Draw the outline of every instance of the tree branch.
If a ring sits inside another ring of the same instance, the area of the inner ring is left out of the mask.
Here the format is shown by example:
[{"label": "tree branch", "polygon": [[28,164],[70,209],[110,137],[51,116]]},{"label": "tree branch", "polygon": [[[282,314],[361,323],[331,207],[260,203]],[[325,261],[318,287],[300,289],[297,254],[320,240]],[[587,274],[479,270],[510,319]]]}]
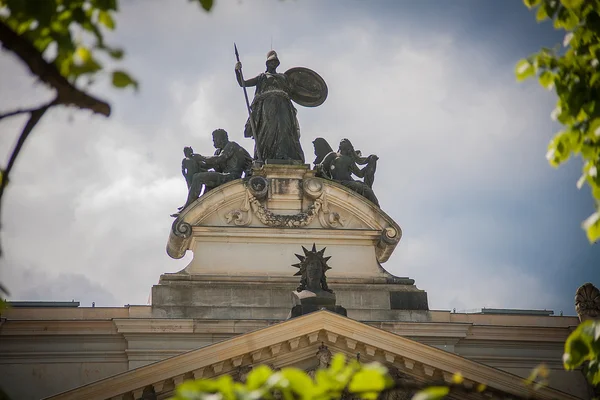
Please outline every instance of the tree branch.
[{"label": "tree branch", "polygon": [[[55,100],[30,112],[30,117],[23,129],[11,154],[6,168],[1,171],[0,182],[0,217],[1,219],[2,199],[5,187],[8,183],[10,173],[19,154],[24,143],[33,129],[48,109],[57,104]],[[0,245],[0,257],[2,254],[2,249]]]},{"label": "tree branch", "polygon": [[73,86],[66,78],[61,75],[56,66],[44,60],[41,53],[26,39],[16,33],[2,21],[0,21],[0,41],[3,47],[17,55],[28,67],[33,74],[37,76],[40,80],[53,88],[57,91],[57,99],[56,104],[73,105],[82,109],[88,109],[96,113],[106,116],[110,116],[110,105],[105,102],[87,94]]},{"label": "tree branch", "polygon": [[[41,107],[38,106],[36,107],[25,109],[19,109],[4,113],[5,114],[0,114],[0,120],[4,118],[6,118],[14,116],[21,114],[30,113]],[[54,99],[53,102],[55,101]]]}]

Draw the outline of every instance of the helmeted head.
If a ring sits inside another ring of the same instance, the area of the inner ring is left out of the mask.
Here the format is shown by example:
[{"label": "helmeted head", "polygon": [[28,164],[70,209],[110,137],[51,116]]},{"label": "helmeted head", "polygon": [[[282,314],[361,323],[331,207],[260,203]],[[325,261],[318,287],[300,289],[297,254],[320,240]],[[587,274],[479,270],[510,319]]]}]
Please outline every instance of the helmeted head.
[{"label": "helmeted head", "polygon": [[215,130],[212,133],[213,139],[213,143],[215,148],[223,148],[228,142],[228,133],[223,129],[220,128]]},{"label": "helmeted head", "polygon": [[270,50],[267,54],[267,58],[266,62],[267,70],[275,70],[280,64],[277,53],[274,50]]},{"label": "helmeted head", "polygon": [[186,146],[183,151],[185,156],[185,157],[189,158],[193,153],[193,148],[188,146]]},{"label": "helmeted head", "polygon": [[332,293],[332,290],[328,288],[325,274],[331,267],[327,266],[327,261],[332,257],[324,257],[325,248],[319,251],[316,250],[316,246],[314,243],[311,251],[310,251],[303,247],[302,248],[305,255],[303,256],[296,254],[296,257],[301,261],[299,263],[292,265],[300,270],[294,275],[296,276],[301,275],[301,284],[297,289],[298,293],[304,290],[308,290],[315,292],[323,290]]}]

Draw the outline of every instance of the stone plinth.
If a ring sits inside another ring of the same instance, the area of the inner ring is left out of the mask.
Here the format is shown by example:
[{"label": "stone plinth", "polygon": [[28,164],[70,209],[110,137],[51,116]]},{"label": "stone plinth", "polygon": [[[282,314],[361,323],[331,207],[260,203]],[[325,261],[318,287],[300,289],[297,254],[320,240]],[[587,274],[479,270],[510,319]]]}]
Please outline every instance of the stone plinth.
[{"label": "stone plinth", "polygon": [[[282,320],[287,318],[294,303],[291,293],[298,287],[298,280],[293,277],[224,277],[205,275],[173,274],[165,274],[160,277],[160,282],[152,288],[152,313],[154,317],[213,319],[233,320],[238,319],[271,319]],[[406,298],[426,298],[426,293],[416,287],[411,279],[394,278],[388,281],[384,279],[348,279],[328,277],[328,285],[334,290],[338,304],[347,309],[347,314],[350,318],[366,321],[380,321],[401,320],[407,315],[405,311],[411,311],[411,319],[418,313],[417,319],[426,322],[429,318],[428,308],[411,308],[412,303],[406,303],[407,307],[394,299],[400,294]]]},{"label": "stone plinth", "polygon": [[174,258],[182,258],[187,250],[193,251],[193,259],[183,270],[173,274],[164,274],[152,292],[153,315],[173,317],[241,319],[265,318],[285,319],[293,305],[289,293],[299,285],[299,278],[293,278],[295,254],[314,244],[321,248],[326,247],[330,268],[327,277],[340,305],[347,309],[349,317],[364,320],[396,320],[400,310],[418,310],[426,320],[427,301],[426,292],[415,288],[413,280],[391,276],[382,266],[390,257],[402,235],[400,227],[382,210],[362,196],[335,182],[315,177],[308,165],[267,164],[254,169],[250,178],[230,182],[210,191],[185,209],[174,222],[167,246],[167,253]]}]

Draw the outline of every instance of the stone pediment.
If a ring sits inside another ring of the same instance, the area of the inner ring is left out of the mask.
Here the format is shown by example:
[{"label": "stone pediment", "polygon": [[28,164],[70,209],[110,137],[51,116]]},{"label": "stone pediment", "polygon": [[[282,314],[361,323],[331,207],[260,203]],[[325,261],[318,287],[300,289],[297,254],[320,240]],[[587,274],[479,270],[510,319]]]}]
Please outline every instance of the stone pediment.
[{"label": "stone pediment", "polygon": [[[288,366],[294,366],[309,370],[316,366],[317,361],[315,356],[320,346],[325,345],[332,354],[343,352],[349,357],[355,357],[360,353],[360,360],[365,362],[378,361],[397,371],[402,377],[419,382],[450,382],[453,374],[459,371],[463,376],[466,387],[484,384],[493,392],[528,397],[531,393],[520,377],[411,340],[326,311],[319,311],[230,339],[117,375],[50,397],[54,400],[81,399],[140,399],[144,393],[156,393],[160,399],[168,396],[176,384],[188,379],[210,378],[229,373],[238,378],[255,365],[266,364],[276,369]],[[573,396],[550,388],[542,388],[534,393],[537,399],[577,399]],[[470,394],[461,394],[461,398],[471,398]]]},{"label": "stone pediment", "polygon": [[299,251],[301,245],[310,246],[314,243],[322,247],[327,247],[330,255],[341,265],[352,264],[356,270],[350,271],[335,267],[331,272],[331,277],[379,277],[388,276],[379,264],[387,261],[401,238],[402,232],[399,226],[377,206],[358,194],[335,182],[315,177],[313,172],[303,165],[266,165],[254,171],[251,180],[236,180],[213,189],[185,209],[174,222],[167,245],[167,253],[174,258],[182,258],[188,249],[194,252],[194,259],[183,272],[191,274],[273,276],[289,276],[289,266],[294,260],[293,253]]}]

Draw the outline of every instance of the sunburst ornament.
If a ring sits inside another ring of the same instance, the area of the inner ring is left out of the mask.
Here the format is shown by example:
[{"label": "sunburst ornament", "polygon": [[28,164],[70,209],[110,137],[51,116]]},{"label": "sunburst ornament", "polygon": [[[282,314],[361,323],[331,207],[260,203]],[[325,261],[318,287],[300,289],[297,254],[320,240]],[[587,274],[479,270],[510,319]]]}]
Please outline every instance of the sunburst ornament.
[{"label": "sunburst ornament", "polygon": [[[332,293],[332,290],[328,288],[325,274],[331,267],[327,265],[327,262],[332,256],[325,257],[324,254],[326,247],[322,248],[321,250],[317,251],[315,242],[313,243],[312,250],[309,250],[302,246],[304,255],[294,254],[300,261],[299,263],[291,265],[294,267],[299,269],[293,276],[302,276],[301,284],[297,289],[298,292],[306,289],[307,285],[307,267],[317,265],[321,270],[321,280],[320,282],[322,290],[327,291]],[[311,262],[316,260],[316,263]]]},{"label": "sunburst ornament", "polygon": [[302,247],[304,254],[304,256],[297,254],[294,255],[300,260],[300,263],[294,264],[292,266],[300,269],[294,276],[300,276],[305,274],[306,268],[310,260],[316,258],[320,263],[322,267],[323,274],[328,270],[332,268],[327,265],[327,262],[332,256],[324,257],[325,247],[319,251],[316,250],[316,244],[313,243],[312,249],[310,251],[303,246]]}]

